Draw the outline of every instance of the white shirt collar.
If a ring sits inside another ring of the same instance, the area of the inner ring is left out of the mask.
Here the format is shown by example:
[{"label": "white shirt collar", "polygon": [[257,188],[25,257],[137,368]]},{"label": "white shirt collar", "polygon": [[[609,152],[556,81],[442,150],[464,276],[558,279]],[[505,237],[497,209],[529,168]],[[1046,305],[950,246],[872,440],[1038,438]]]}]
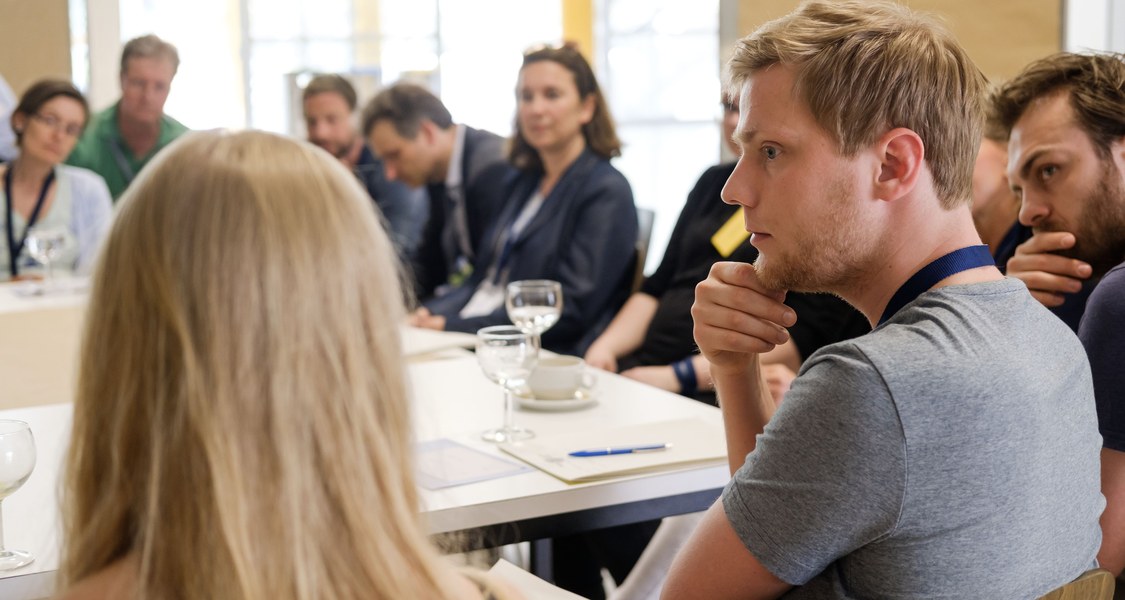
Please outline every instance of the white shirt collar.
[{"label": "white shirt collar", "polygon": [[451,189],[460,187],[462,183],[462,159],[464,152],[464,143],[466,132],[465,126],[460,124],[453,124],[456,129],[454,143],[450,158],[445,184],[447,189]]}]

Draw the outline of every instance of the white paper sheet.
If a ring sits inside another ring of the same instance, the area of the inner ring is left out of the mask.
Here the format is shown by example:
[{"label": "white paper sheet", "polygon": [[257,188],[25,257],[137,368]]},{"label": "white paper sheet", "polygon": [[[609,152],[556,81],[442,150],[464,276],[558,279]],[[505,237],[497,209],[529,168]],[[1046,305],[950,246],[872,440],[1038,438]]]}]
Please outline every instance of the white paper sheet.
[{"label": "white paper sheet", "polygon": [[476,341],[476,336],[471,333],[439,331],[412,327],[403,325],[400,330],[404,356],[411,358],[416,358],[430,354],[438,353],[445,350],[460,348],[474,348]]}]

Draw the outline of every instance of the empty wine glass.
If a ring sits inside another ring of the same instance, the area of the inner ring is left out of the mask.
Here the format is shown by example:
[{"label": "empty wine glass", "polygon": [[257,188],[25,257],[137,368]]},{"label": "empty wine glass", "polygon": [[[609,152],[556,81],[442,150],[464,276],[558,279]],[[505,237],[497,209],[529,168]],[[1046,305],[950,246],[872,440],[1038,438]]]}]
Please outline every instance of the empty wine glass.
[{"label": "empty wine glass", "polygon": [[563,296],[562,287],[559,282],[550,280],[522,280],[509,283],[506,290],[506,307],[509,318],[517,328],[539,336],[557,323],[560,318],[563,306]]},{"label": "empty wine glass", "polygon": [[0,570],[10,570],[25,566],[35,559],[29,552],[6,549],[3,542],[3,534],[2,501],[21,487],[31,475],[36,462],[36,450],[33,436],[27,423],[15,420],[0,420]]},{"label": "empty wine glass", "polygon": [[43,224],[34,226],[28,230],[26,237],[26,247],[29,255],[44,266],[47,272],[44,288],[49,290],[54,288],[53,270],[55,262],[61,257],[71,244],[73,239],[68,228],[64,226]]},{"label": "empty wine glass", "polygon": [[534,437],[534,432],[515,425],[513,421],[513,389],[524,383],[537,363],[539,350],[538,337],[534,334],[512,326],[487,326],[477,332],[476,357],[485,375],[491,380],[502,385],[504,392],[504,418],[502,427],[485,431],[482,435],[483,440],[499,443],[521,440]]}]

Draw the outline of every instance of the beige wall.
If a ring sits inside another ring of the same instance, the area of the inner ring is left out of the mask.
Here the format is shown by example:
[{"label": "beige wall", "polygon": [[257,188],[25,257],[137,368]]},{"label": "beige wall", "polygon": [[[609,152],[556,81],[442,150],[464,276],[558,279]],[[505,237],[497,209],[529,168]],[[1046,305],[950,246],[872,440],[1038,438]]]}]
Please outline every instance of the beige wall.
[{"label": "beige wall", "polygon": [[18,97],[33,82],[44,77],[71,78],[70,43],[67,0],[0,0],[0,71]]},{"label": "beige wall", "polygon": [[[1062,49],[1062,0],[903,0],[909,6],[941,16],[990,80],[999,81],[1013,76],[1026,64],[1032,60]],[[799,0],[773,0],[769,2],[758,0],[739,0],[739,32],[745,36],[766,21],[786,14],[799,4]]]}]

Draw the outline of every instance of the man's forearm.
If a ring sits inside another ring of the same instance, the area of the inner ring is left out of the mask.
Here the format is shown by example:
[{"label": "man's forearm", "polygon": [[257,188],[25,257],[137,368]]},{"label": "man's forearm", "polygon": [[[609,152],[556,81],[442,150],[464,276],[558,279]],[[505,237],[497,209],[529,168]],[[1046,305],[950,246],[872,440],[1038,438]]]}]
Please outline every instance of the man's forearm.
[{"label": "man's forearm", "polygon": [[768,387],[761,374],[759,357],[755,355],[748,366],[737,368],[723,368],[711,367],[711,373],[716,389],[723,417],[729,463],[732,475],[745,461],[745,457],[754,450],[757,436],[761,433],[774,412],[775,406]]}]

